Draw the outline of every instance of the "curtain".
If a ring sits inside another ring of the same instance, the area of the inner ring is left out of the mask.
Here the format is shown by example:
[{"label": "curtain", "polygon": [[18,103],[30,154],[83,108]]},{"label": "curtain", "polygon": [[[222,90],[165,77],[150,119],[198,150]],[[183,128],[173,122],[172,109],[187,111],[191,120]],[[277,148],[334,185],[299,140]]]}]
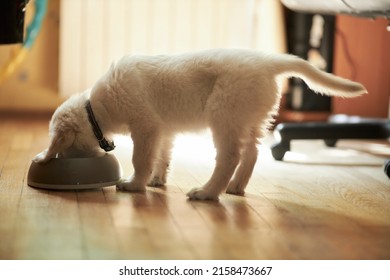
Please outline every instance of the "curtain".
[{"label": "curtain", "polygon": [[61,95],[66,96],[82,91],[92,86],[95,81],[107,70],[112,61],[126,54],[168,54],[213,48],[247,48],[277,52],[285,52],[285,46],[282,8],[279,1],[271,0],[81,0],[62,0],[60,8],[60,75],[59,86]]}]

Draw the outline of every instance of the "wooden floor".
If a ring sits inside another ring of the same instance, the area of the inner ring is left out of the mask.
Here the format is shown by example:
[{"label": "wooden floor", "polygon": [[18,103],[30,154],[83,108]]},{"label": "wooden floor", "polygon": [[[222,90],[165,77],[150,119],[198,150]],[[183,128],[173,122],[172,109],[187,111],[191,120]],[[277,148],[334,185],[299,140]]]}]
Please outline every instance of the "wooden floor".
[{"label": "wooden floor", "polygon": [[[389,145],[373,143],[340,142],[340,147],[333,149],[326,148],[320,141],[293,142],[293,152],[288,154],[285,162],[275,162],[266,147],[261,147],[259,161],[245,196],[222,195],[219,202],[200,202],[187,200],[185,193],[192,188],[200,186],[211,175],[214,153],[209,137],[182,137],[177,141],[168,186],[164,188],[148,188],[146,193],[133,194],[116,191],[115,187],[85,191],[50,191],[31,188],[26,184],[26,176],[31,158],[48,146],[47,126],[49,120],[45,118],[12,117],[2,114],[0,121],[0,259],[390,259],[390,181],[383,172],[384,157],[357,150],[362,148],[371,150],[378,154],[389,154]],[[131,141],[119,138],[116,152],[126,175],[131,173]]]}]

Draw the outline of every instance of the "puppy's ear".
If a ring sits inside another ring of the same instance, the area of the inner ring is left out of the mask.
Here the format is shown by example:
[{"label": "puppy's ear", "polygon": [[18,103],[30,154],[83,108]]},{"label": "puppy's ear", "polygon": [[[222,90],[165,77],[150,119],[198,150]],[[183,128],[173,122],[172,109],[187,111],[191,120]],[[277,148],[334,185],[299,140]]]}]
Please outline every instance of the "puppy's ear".
[{"label": "puppy's ear", "polygon": [[56,131],[53,134],[51,138],[51,142],[48,149],[45,150],[36,156],[33,160],[35,162],[43,163],[48,161],[53,158],[55,158],[57,154],[63,151],[68,148],[73,144],[75,137],[75,132],[69,129],[65,131],[64,130]]}]

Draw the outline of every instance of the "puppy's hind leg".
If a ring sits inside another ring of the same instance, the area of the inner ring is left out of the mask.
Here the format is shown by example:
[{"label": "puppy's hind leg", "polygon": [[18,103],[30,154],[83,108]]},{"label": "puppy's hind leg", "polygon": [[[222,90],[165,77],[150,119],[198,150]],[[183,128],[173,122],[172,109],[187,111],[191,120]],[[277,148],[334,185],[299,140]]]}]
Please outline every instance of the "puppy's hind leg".
[{"label": "puppy's hind leg", "polygon": [[187,195],[190,199],[199,200],[217,200],[219,195],[226,189],[227,185],[233,174],[239,162],[239,158],[240,142],[236,131],[232,131],[226,130],[225,126],[221,129],[213,130],[213,138],[215,146],[217,150],[216,165],[212,175],[208,182],[202,187],[191,190]]},{"label": "puppy's hind leg", "polygon": [[258,128],[252,128],[249,136],[242,152],[240,164],[236,171],[234,176],[232,180],[228,183],[227,193],[239,195],[243,195],[246,187],[253,172],[254,167],[257,160],[258,152],[257,146],[260,133]]}]

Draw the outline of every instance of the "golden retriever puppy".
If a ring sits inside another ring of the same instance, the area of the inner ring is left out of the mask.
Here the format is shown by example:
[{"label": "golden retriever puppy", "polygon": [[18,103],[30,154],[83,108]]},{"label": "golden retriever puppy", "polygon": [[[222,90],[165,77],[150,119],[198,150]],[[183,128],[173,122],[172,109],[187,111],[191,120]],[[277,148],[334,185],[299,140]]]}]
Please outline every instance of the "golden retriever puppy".
[{"label": "golden retriever puppy", "polygon": [[366,93],[366,89],[360,84],[320,71],[304,60],[288,54],[271,55],[249,50],[218,49],[178,55],[166,56],[126,56],[113,65],[103,77],[98,80],[91,90],[70,98],[56,110],[50,123],[51,142],[49,148],[34,159],[38,162],[45,162],[56,156],[73,156],[77,155],[94,156],[114,148],[110,140],[114,134],[130,133],[134,145],[132,161],[134,168],[134,174],[117,185],[117,189],[132,192],[144,191],[147,184],[154,186],[165,185],[173,138],[178,132],[210,128],[217,154],[215,168],[210,179],[203,187],[194,189],[187,194],[190,199],[215,200],[224,191],[234,194],[242,194],[250,178],[257,159],[257,143],[264,135],[278,109],[281,94],[278,82],[281,76],[292,76],[302,78],[310,88],[319,93],[333,96],[354,97]]}]

